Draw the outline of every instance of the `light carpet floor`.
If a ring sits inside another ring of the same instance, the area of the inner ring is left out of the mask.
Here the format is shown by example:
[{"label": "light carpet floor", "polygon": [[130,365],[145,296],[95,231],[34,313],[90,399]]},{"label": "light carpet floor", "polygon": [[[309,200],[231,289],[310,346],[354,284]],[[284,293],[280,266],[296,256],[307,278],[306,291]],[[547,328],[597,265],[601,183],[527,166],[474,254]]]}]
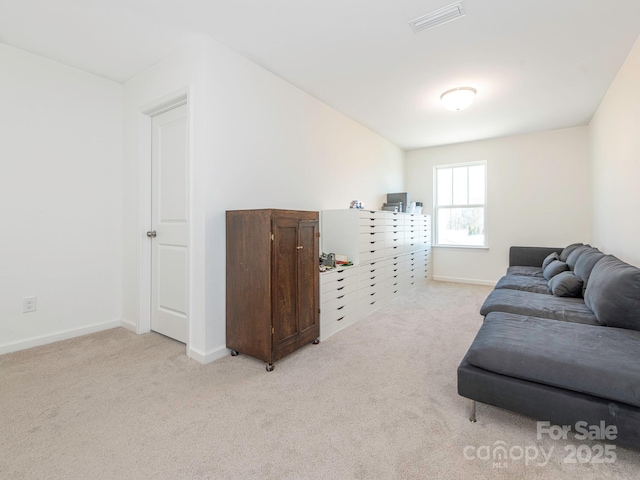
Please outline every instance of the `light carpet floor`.
[{"label": "light carpet floor", "polygon": [[[241,355],[202,365],[186,357],[183,345],[154,333],[139,336],[120,328],[0,357],[0,479],[467,479],[498,478],[566,479],[636,478],[640,472],[640,452],[617,447],[615,463],[564,463],[570,450],[585,443],[574,440],[536,439],[536,421],[486,405],[478,405],[478,423],[468,422],[469,401],[456,395],[456,369],[482,322],[478,310],[490,287],[430,282],[316,346],[308,345],[277,363],[274,372],[266,373],[263,362]],[[510,451],[505,461],[483,459],[500,444]],[[532,457],[534,448],[540,455],[529,462],[518,456],[527,450]],[[544,467],[541,451],[553,452]],[[583,460],[592,455],[582,448]]]}]

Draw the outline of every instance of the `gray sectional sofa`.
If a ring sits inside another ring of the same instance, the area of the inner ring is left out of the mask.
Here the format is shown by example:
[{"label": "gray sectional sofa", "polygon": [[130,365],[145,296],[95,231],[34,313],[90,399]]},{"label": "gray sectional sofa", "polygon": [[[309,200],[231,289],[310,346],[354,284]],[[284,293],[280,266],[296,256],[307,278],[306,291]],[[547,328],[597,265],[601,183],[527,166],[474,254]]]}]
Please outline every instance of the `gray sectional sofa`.
[{"label": "gray sectional sofa", "polygon": [[640,448],[640,269],[588,245],[572,244],[565,248],[511,247],[508,271],[484,302],[480,312],[485,317],[482,326],[458,369],[458,393],[474,401],[472,418],[475,422],[475,400],[513,411],[556,425],[574,426],[581,421],[590,426],[613,425],[617,430],[616,438],[607,440],[627,447]]}]

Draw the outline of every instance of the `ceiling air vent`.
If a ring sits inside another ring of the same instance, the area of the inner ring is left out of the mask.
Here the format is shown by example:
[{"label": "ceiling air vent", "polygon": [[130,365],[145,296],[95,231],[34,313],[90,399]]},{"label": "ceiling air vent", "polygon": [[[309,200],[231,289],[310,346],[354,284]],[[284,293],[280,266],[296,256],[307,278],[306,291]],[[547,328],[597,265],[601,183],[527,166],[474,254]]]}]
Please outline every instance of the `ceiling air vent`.
[{"label": "ceiling air vent", "polygon": [[417,18],[409,22],[410,26],[415,33],[418,33],[423,31],[443,24],[462,17],[466,15],[461,1],[455,3],[439,9],[435,11]]}]

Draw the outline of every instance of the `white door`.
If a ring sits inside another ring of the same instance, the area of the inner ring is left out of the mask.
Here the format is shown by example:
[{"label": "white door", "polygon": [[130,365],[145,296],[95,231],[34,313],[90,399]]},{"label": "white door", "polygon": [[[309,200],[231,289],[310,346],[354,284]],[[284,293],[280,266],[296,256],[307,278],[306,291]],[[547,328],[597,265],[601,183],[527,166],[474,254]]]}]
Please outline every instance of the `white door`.
[{"label": "white door", "polygon": [[151,239],[152,244],[151,275],[151,330],[152,330],[187,344],[188,326],[188,276],[189,206],[188,137],[187,105],[183,105],[152,117],[152,200],[151,231],[147,234]]}]

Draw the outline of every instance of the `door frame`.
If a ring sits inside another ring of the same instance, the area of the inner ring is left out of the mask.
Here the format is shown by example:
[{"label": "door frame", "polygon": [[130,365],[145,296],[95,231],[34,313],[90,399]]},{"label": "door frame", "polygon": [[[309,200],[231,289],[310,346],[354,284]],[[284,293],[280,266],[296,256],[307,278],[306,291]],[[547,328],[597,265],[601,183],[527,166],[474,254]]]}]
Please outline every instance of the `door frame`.
[{"label": "door frame", "polygon": [[188,179],[189,217],[188,288],[187,307],[188,311],[187,320],[187,333],[186,352],[188,356],[191,339],[191,305],[192,293],[191,274],[192,258],[191,235],[193,216],[191,189],[192,181],[193,163],[191,110],[189,88],[185,87],[142,107],[139,112],[139,184],[139,226],[138,230],[139,244],[139,277],[138,288],[139,312],[136,333],[141,334],[151,332],[151,311],[152,293],[151,284],[152,280],[151,265],[152,245],[146,233],[150,228],[152,201],[151,197],[152,171],[152,118],[162,113],[183,105],[187,105],[188,137]]}]

